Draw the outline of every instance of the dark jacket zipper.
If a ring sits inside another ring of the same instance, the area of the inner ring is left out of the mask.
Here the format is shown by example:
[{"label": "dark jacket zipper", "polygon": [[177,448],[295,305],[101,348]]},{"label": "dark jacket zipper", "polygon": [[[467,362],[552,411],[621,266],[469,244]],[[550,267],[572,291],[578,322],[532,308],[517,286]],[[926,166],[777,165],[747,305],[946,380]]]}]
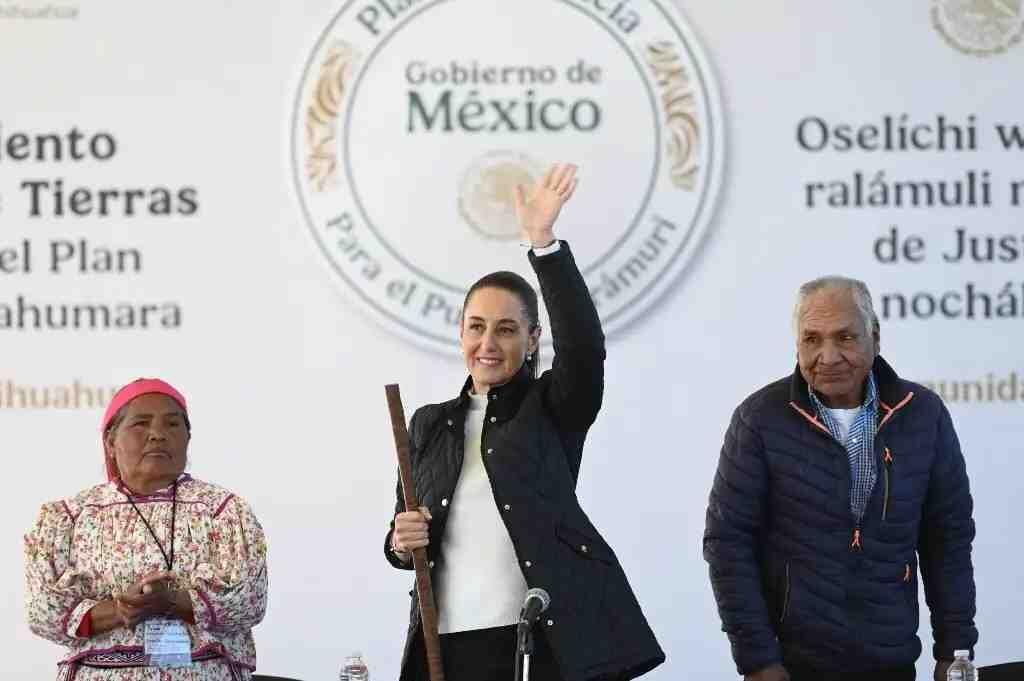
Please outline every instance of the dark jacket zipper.
[{"label": "dark jacket zipper", "polygon": [[[892,463],[892,455],[888,448],[884,448],[883,462],[884,492],[882,519],[886,520],[891,491],[890,472],[890,467]],[[855,524],[853,529],[850,546],[850,551],[859,551],[863,549],[862,540],[862,532],[859,519]],[[842,445],[835,440],[827,430],[823,433],[830,442],[838,444],[841,449],[844,449]],[[811,420],[804,411],[798,408],[798,412],[810,421]],[[846,475],[849,484],[853,484],[848,475]],[[879,427],[876,434],[881,431],[881,427]],[[817,423],[815,420],[811,423]]]}]

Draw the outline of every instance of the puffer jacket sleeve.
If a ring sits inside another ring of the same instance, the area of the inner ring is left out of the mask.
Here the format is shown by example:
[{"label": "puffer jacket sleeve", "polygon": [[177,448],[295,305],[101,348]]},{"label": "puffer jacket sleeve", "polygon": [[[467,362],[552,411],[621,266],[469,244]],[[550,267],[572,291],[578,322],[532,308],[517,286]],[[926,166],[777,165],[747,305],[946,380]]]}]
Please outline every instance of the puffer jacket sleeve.
[{"label": "puffer jacket sleeve", "polygon": [[768,485],[768,475],[762,438],[746,419],[742,404],[734,414],[725,437],[707,511],[704,539],[704,557],[709,562],[712,586],[725,632],[730,640],[733,656],[740,674],[748,674],[782,661],[781,651],[763,592],[757,546],[758,538],[764,522]]},{"label": "puffer jacket sleeve", "polygon": [[[596,419],[603,401],[604,383],[605,340],[599,316],[586,284],[576,264],[568,243],[560,241],[560,249],[540,257],[530,250],[529,259],[538,277],[542,297],[548,313],[554,353],[551,370],[545,374],[550,380],[546,381],[545,402],[548,412],[565,437],[574,440],[581,439]],[[570,453],[568,464],[574,479],[578,476],[581,465],[582,447],[569,445],[565,449]]]},{"label": "puffer jacket sleeve", "polygon": [[548,407],[560,427],[584,430],[592,424],[600,409],[603,397],[605,346],[600,319],[588,289],[578,269],[568,244],[561,240],[559,250],[541,257],[529,252],[529,259],[538,277],[542,297],[548,312],[554,355],[546,397]]},{"label": "puffer jacket sleeve", "polygon": [[936,442],[937,450],[924,507],[919,548],[920,562],[927,603],[930,609],[934,640],[934,659],[952,660],[954,650],[972,650],[979,637],[975,624],[975,587],[971,554],[971,548],[975,533],[973,505],[965,463],[950,415],[944,405],[940,405]]}]

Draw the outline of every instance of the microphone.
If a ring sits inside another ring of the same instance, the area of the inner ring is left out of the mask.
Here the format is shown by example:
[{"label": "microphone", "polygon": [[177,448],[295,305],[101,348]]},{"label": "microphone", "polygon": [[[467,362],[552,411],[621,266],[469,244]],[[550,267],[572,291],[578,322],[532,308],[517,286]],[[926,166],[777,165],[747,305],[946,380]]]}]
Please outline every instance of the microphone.
[{"label": "microphone", "polygon": [[549,594],[543,588],[532,588],[527,591],[522,609],[520,615],[520,625],[530,626],[536,622],[540,614],[548,608],[551,600]]}]

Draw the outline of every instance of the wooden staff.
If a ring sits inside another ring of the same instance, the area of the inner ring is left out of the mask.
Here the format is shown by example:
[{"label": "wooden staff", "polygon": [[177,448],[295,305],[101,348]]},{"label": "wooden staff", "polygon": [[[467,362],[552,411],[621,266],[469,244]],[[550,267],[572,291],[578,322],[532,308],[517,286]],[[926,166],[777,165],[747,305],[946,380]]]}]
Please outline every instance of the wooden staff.
[{"label": "wooden staff", "polygon": [[[428,668],[431,681],[444,681],[444,677],[437,624],[437,615],[426,548],[420,547],[412,551],[420,613]],[[385,388],[395,443],[406,511],[416,511],[419,507],[414,487],[410,454],[410,441],[398,384],[388,384]]]}]

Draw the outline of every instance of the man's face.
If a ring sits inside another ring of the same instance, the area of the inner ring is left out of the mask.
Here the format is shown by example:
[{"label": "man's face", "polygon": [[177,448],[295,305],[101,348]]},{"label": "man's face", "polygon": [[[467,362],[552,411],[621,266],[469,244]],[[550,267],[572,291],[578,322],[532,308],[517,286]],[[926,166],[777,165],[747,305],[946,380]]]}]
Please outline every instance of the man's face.
[{"label": "man's face", "polygon": [[861,404],[866,379],[878,350],[878,342],[870,330],[866,328],[851,291],[842,289],[823,289],[805,299],[798,321],[797,340],[799,368],[804,378],[826,406],[837,408],[855,408]]}]

